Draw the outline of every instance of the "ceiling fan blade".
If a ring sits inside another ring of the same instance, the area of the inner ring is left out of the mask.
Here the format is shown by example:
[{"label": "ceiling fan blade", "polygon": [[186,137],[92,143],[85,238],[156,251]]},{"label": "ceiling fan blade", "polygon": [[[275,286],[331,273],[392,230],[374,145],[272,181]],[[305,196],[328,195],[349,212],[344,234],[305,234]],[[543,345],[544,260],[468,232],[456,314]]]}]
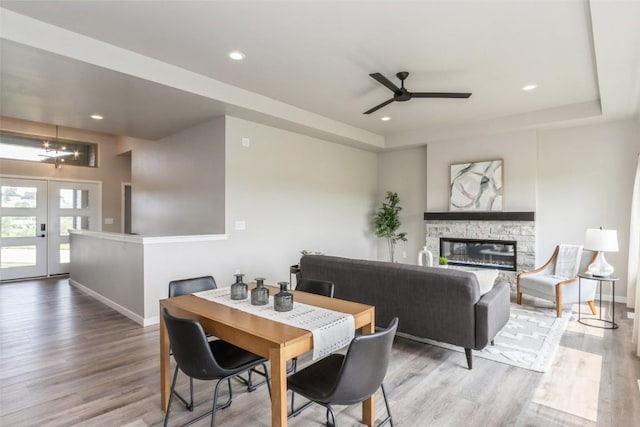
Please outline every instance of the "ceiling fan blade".
[{"label": "ceiling fan blade", "polygon": [[471,93],[463,93],[441,92],[412,92],[411,95],[412,98],[469,98],[471,95]]},{"label": "ceiling fan blade", "polygon": [[383,85],[393,92],[395,93],[400,91],[401,89],[399,88],[380,73],[374,73],[370,74],[370,76]]},{"label": "ceiling fan blade", "polygon": [[370,114],[378,110],[394,101],[394,98],[392,98],[378,105],[363,113],[364,114]]}]

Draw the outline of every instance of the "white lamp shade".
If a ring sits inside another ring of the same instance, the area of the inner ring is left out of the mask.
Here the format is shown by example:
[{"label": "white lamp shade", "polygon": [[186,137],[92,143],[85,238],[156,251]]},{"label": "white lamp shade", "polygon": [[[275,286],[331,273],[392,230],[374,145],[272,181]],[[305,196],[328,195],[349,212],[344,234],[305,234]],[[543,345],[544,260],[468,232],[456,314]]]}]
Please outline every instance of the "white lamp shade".
[{"label": "white lamp shade", "polygon": [[616,252],[619,250],[616,230],[592,229],[587,229],[585,235],[584,248],[592,251],[609,252]]}]

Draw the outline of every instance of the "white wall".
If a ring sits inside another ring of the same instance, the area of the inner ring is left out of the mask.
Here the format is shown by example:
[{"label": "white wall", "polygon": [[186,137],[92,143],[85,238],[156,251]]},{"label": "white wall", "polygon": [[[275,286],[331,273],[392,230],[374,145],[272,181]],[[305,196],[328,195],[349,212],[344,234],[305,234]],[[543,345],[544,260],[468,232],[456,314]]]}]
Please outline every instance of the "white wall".
[{"label": "white wall", "polygon": [[474,138],[444,141],[428,144],[427,151],[427,210],[432,212],[449,210],[449,199],[450,165],[467,162],[502,159],[504,184],[503,211],[534,211],[536,204],[535,194],[536,184],[536,135],[534,131],[527,131]]},{"label": "white wall", "polygon": [[586,228],[617,229],[620,252],[606,254],[607,259],[614,267],[617,275],[621,279],[616,289],[616,295],[626,296],[628,243],[632,187],[636,163],[636,154],[640,147],[638,134],[632,119],[603,124],[561,129],[540,131],[538,147],[538,192],[537,215],[539,238],[538,247],[541,254],[549,254],[558,242],[582,244]]},{"label": "white wall", "polygon": [[145,235],[170,235],[215,234],[224,232],[224,182],[225,176],[224,131],[224,117],[220,117],[154,142],[137,140],[132,151],[132,232]]},{"label": "white wall", "polygon": [[[398,193],[402,210],[400,214],[401,226],[397,232],[407,232],[407,242],[398,242],[396,249],[395,258],[400,263],[417,264],[417,253],[425,246],[425,236],[424,213],[426,209],[426,161],[427,150],[424,146],[407,150],[385,152],[379,154],[378,195],[378,208],[383,201],[387,191],[393,191]],[[385,239],[378,239],[378,260],[389,260],[388,246]]]},{"label": "white wall", "polygon": [[[280,280],[289,280],[288,266],[298,262],[301,250],[317,251],[333,255],[369,259],[376,259],[376,239],[371,226],[371,217],[376,204],[378,167],[376,154],[240,119],[227,116],[226,125],[226,231],[229,236],[228,249],[233,255],[233,262],[218,267],[212,259],[212,268],[224,270],[221,280],[231,282],[233,269],[240,269],[251,278],[264,275],[270,283]],[[235,230],[235,221],[245,221],[246,230]],[[250,148],[242,147],[241,142],[242,137],[250,138]]]}]

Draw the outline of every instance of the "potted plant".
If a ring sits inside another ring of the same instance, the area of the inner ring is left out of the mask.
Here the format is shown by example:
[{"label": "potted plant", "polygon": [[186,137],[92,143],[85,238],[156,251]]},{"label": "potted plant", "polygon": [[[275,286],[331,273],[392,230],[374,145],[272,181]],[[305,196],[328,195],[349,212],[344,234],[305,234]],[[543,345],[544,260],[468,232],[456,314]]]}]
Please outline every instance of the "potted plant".
[{"label": "potted plant", "polygon": [[439,265],[442,267],[448,267],[448,258],[446,256],[442,256],[440,257],[439,258]]},{"label": "potted plant", "polygon": [[396,192],[387,191],[385,201],[377,211],[374,218],[375,230],[376,236],[387,240],[390,257],[390,261],[394,263],[395,246],[398,240],[407,241],[405,232],[396,233],[401,224],[399,218],[399,213],[402,209],[399,205],[399,198]]}]

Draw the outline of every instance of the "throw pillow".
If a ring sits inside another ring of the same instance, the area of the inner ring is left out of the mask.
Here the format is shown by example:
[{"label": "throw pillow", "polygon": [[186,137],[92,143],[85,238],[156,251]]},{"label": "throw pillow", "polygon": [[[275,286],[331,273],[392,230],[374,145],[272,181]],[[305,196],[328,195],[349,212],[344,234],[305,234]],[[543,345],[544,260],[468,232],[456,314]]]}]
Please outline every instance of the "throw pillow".
[{"label": "throw pillow", "polygon": [[484,295],[492,289],[497,278],[499,273],[498,270],[492,269],[479,269],[475,270],[470,271],[476,275],[479,284],[481,295]]}]

